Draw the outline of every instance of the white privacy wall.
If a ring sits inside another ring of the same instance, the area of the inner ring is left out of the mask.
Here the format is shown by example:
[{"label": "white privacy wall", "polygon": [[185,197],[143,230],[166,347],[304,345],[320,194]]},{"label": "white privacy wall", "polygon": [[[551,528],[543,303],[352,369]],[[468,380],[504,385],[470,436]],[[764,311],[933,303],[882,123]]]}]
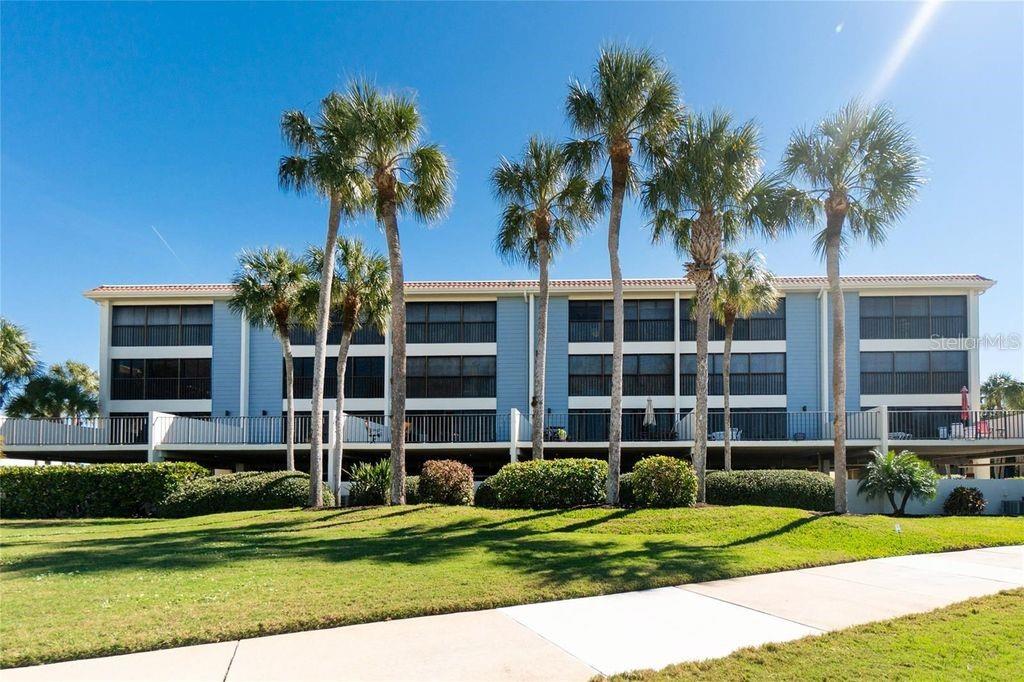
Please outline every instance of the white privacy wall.
[{"label": "white privacy wall", "polygon": [[[934,500],[926,501],[912,500],[907,504],[906,513],[912,515],[932,515],[941,514],[944,501],[953,489],[960,486],[978,488],[982,493],[986,501],[985,514],[1001,514],[1002,500],[1021,500],[1024,496],[1024,480],[1002,479],[941,479],[938,483],[938,491]],[[869,501],[857,495],[858,480],[848,480],[847,487],[850,513],[861,514],[888,514],[892,512],[888,499],[883,497]]]}]

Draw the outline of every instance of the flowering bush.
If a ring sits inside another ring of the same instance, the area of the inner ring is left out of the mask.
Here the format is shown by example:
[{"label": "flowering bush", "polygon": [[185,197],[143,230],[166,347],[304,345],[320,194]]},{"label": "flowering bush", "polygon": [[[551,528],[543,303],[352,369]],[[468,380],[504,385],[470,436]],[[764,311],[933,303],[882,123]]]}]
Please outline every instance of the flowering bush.
[{"label": "flowering bush", "polygon": [[418,492],[420,501],[454,505],[468,505],[473,503],[473,471],[468,465],[454,460],[430,460],[424,463],[419,479]]}]

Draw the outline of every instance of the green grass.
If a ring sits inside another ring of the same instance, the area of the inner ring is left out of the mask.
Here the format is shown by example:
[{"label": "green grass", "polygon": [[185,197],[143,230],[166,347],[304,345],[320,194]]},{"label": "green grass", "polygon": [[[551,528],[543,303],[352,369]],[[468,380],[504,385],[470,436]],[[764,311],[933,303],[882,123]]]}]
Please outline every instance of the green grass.
[{"label": "green grass", "polygon": [[874,680],[889,679],[930,681],[937,680],[1011,680],[1021,678],[1021,643],[1024,630],[1024,590],[1015,590],[964,602],[939,610],[861,626],[792,642],[740,650],[727,657],[703,662],[674,665],[659,671],[639,671],[612,677],[616,681],[671,682],[689,680]]},{"label": "green grass", "polygon": [[899,536],[890,517],[821,516],[793,509],[737,507],[661,510],[508,511],[450,507],[415,506],[345,510],[241,512],[183,519],[28,521],[0,522],[0,665],[6,667],[370,621],[616,592],[899,554],[1024,543],[1024,520],[1008,518],[902,518]]}]

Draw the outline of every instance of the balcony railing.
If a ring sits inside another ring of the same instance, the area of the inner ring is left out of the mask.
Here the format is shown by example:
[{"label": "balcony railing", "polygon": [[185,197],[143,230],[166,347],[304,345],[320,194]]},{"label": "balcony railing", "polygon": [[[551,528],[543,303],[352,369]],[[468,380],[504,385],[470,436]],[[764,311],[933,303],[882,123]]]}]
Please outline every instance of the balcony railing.
[{"label": "balcony railing", "polygon": [[[345,398],[372,399],[384,397],[384,377],[346,377],[346,385]],[[311,399],[313,391],[313,377],[295,377],[293,381],[295,399]],[[337,374],[325,375],[324,386],[324,397],[330,399],[337,398]],[[287,396],[282,392],[282,399]]]},{"label": "balcony railing", "polygon": [[409,398],[463,398],[496,397],[496,378],[492,376],[457,376],[447,377],[443,376],[427,377],[407,376],[407,394]]},{"label": "balcony railing", "polygon": [[[624,340],[631,342],[673,341],[673,319],[665,320],[624,320]],[[569,321],[569,342],[613,342],[613,326],[611,321]]]},{"label": "balcony railing", "polygon": [[861,372],[861,393],[868,395],[880,395],[947,394],[959,393],[968,381],[968,373],[964,371],[951,371],[947,372]]},{"label": "balcony railing", "polygon": [[111,399],[116,400],[184,399],[211,399],[211,379],[207,377],[184,377],[182,378],[114,378],[111,382]]},{"label": "balcony railing", "polygon": [[[353,332],[352,343],[356,345],[371,345],[384,343],[384,337],[376,329],[369,327],[363,327]],[[315,345],[315,331],[296,324],[290,324],[289,329],[289,340],[294,345]],[[342,334],[341,325],[331,325],[328,330],[327,344],[336,345],[340,343]]]},{"label": "balcony railing", "polygon": [[[657,396],[672,395],[674,389],[672,375],[656,374],[647,375],[623,375],[623,395],[634,396]],[[569,396],[609,396],[611,392],[611,377],[606,375],[569,375]]]},{"label": "balcony railing", "polygon": [[[730,374],[730,395],[786,395],[786,373],[770,373],[766,374]],[[690,396],[696,394],[696,374],[681,374],[680,379],[680,395]],[[719,374],[708,374],[708,395],[724,395],[724,376]]]},{"label": "balcony railing", "polygon": [[208,324],[184,324],[180,325],[112,325],[111,346],[180,346],[211,345],[212,325]]},{"label": "balcony railing", "polygon": [[[753,318],[748,320],[737,320],[734,329],[734,340],[738,341],[753,340],[785,340],[785,318]],[[696,321],[688,319],[680,319],[680,341],[696,341]],[[725,328],[713,319],[709,321],[709,341],[723,341],[725,337]]]},{"label": "balcony railing", "polygon": [[0,435],[5,446],[85,446],[130,445],[146,444],[148,440],[148,416],[47,420],[0,418]]},{"label": "balcony railing", "polygon": [[483,322],[407,322],[407,343],[494,343],[496,336],[496,325],[493,320]]},{"label": "balcony railing", "polygon": [[889,430],[890,448],[899,449],[899,440],[971,441],[1004,439],[1024,439],[1024,411],[962,411],[955,408],[926,410],[889,410]]},{"label": "balcony railing", "polygon": [[949,338],[961,338],[967,335],[967,321],[965,316],[934,316],[876,317],[860,317],[860,339],[922,339],[934,337]]}]

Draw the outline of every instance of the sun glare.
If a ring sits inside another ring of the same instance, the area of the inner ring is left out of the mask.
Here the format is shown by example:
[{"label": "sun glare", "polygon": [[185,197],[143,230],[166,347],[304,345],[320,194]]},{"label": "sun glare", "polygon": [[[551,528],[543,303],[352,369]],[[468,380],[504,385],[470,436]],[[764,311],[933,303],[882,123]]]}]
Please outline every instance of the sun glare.
[{"label": "sun glare", "polygon": [[882,69],[875,80],[866,97],[867,101],[874,101],[880,98],[897,73],[918,40],[928,26],[943,0],[927,0],[919,8],[896,44],[890,52]]}]

